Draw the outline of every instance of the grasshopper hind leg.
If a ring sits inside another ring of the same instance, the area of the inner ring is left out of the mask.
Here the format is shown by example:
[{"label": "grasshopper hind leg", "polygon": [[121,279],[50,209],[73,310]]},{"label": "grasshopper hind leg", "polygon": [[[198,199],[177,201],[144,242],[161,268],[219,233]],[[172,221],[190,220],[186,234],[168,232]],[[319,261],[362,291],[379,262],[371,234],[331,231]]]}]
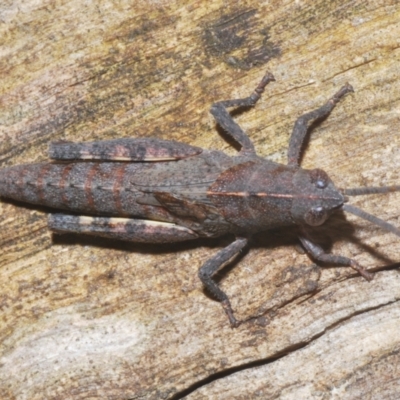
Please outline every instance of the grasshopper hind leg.
[{"label": "grasshopper hind leg", "polygon": [[60,233],[78,233],[99,236],[111,239],[147,243],[167,243],[178,242],[195,239],[199,237],[195,232],[185,227],[170,223],[146,220],[126,218],[80,216],[61,214],[50,214],[48,218],[48,226],[53,232]]},{"label": "grasshopper hind leg", "polygon": [[200,148],[186,144],[173,141],[150,138],[122,138],[118,139],[90,142],[77,143],[64,141],[51,143],[49,149],[49,158],[60,161],[67,160],[87,160],[110,161],[130,161],[135,162],[148,161],[153,162],[183,159],[200,154],[203,150]]}]

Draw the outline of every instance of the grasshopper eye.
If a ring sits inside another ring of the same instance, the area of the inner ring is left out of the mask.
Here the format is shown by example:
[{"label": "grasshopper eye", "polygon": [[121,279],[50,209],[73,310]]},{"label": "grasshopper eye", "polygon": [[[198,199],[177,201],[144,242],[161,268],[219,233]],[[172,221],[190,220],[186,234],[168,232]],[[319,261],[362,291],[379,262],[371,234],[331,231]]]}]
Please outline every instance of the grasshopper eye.
[{"label": "grasshopper eye", "polygon": [[307,211],[305,215],[304,216],[304,220],[308,225],[313,226],[318,226],[324,223],[328,217],[328,213],[325,211],[323,207],[319,206],[315,207],[314,207]]},{"label": "grasshopper eye", "polygon": [[311,181],[317,188],[322,189],[326,188],[328,186],[329,180],[328,176],[323,170],[319,169],[315,169],[310,172],[311,180]]}]

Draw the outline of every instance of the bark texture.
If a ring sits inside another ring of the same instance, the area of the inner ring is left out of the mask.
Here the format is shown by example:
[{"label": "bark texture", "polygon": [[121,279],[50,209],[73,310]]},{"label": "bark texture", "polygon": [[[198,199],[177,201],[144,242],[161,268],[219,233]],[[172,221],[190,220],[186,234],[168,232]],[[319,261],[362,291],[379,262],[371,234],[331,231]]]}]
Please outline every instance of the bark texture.
[{"label": "bark texture", "polygon": [[[259,318],[232,331],[220,305],[205,294],[196,271],[212,255],[233,238],[160,246],[129,244],[74,236],[52,237],[47,229],[46,210],[4,201],[0,203],[0,397],[4,399],[263,399],[393,399],[399,396],[400,304],[400,239],[352,216],[339,215],[316,231],[316,236],[330,251],[354,258],[377,274],[370,284],[349,269],[314,265],[307,255],[296,252],[296,233],[283,230],[258,235],[247,253],[220,274],[222,287],[229,294],[239,319],[258,314]],[[287,146],[294,120],[300,115],[321,105],[347,81],[356,89],[337,106],[329,118],[315,125],[301,165],[325,169],[339,188],[400,184],[400,4],[396,0],[312,1],[142,1],[16,0],[2,2],[0,9],[0,167],[45,160],[50,140],[86,141],[133,137],[157,137],[235,153],[234,145],[216,125],[208,111],[214,101],[249,96],[267,69],[276,76],[255,108],[235,115],[256,145],[258,154],[285,163]],[[399,227],[400,196],[395,194],[353,198],[352,203]]]}]

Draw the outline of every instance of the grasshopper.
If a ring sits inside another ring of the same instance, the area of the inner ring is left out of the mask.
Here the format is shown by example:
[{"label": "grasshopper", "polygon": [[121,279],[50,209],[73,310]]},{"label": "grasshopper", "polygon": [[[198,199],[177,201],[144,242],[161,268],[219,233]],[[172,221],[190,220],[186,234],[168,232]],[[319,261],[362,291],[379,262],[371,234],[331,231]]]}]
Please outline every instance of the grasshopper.
[{"label": "grasshopper", "polygon": [[268,72],[248,98],[216,102],[210,110],[217,123],[241,145],[241,150],[233,158],[220,151],[208,150],[177,142],[150,138],[125,138],[85,143],[57,142],[49,144],[49,156],[55,162],[11,166],[0,171],[0,196],[69,212],[49,214],[48,227],[56,233],[75,232],[134,242],[159,243],[179,242],[204,237],[215,237],[231,233],[236,240],[210,258],[199,270],[199,277],[205,287],[222,305],[232,327],[237,327],[243,322],[235,318],[229,299],[212,277],[219,269],[233,259],[247,244],[254,233],[278,227],[298,226],[300,243],[315,261],[351,267],[369,281],[374,277],[354,260],[343,256],[328,254],[310,238],[309,228],[323,224],[331,214],[339,210],[350,212],[400,236],[400,230],[376,217],[348,204],[348,196],[390,192],[400,190],[400,186],[373,187],[339,190],[322,169],[303,170],[299,164],[303,144],[310,122],[328,115],[341,98],[354,89],[347,83],[321,107],[301,116],[296,120],[289,144],[287,166],[257,156],[253,143],[228,112],[227,108],[255,106],[267,84],[276,79]]}]

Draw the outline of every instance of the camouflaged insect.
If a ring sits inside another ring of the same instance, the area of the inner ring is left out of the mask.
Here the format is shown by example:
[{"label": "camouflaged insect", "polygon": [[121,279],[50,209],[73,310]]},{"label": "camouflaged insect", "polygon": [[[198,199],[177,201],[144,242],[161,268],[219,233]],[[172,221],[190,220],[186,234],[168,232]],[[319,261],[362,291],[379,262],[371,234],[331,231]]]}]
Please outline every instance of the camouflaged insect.
[{"label": "camouflaged insect", "polygon": [[199,270],[199,276],[204,285],[222,304],[232,326],[236,328],[242,321],[236,319],[227,296],[212,278],[213,274],[241,251],[253,233],[273,228],[298,225],[300,229],[299,239],[310,255],[318,261],[352,267],[369,281],[373,276],[350,258],[328,254],[310,239],[306,227],[322,225],[334,211],[345,210],[364,218],[398,235],[400,230],[387,223],[352,206],[344,204],[347,200],[346,196],[394,191],[400,187],[364,188],[341,191],[336,188],[325,172],[319,169],[307,170],[300,168],[299,163],[302,145],[307,133],[307,126],[310,121],[327,116],[342,97],[353,90],[349,83],[342,87],[325,105],[297,119],[289,144],[287,165],[281,165],[257,156],[252,142],[242,129],[234,122],[226,108],[231,107],[253,106],[259,99],[265,87],[274,77],[268,72],[249,98],[217,102],[210,109],[217,122],[241,145],[241,151],[233,158],[220,151],[207,150],[177,142],[155,139],[120,139],[87,143],[56,142],[50,145],[49,155],[55,162],[14,166],[0,171],[0,196],[73,212],[73,214],[56,213],[49,215],[48,226],[56,233],[76,232],[135,242],[164,243],[184,241],[204,237],[215,237],[230,233],[235,236],[235,240],[208,260]]}]

